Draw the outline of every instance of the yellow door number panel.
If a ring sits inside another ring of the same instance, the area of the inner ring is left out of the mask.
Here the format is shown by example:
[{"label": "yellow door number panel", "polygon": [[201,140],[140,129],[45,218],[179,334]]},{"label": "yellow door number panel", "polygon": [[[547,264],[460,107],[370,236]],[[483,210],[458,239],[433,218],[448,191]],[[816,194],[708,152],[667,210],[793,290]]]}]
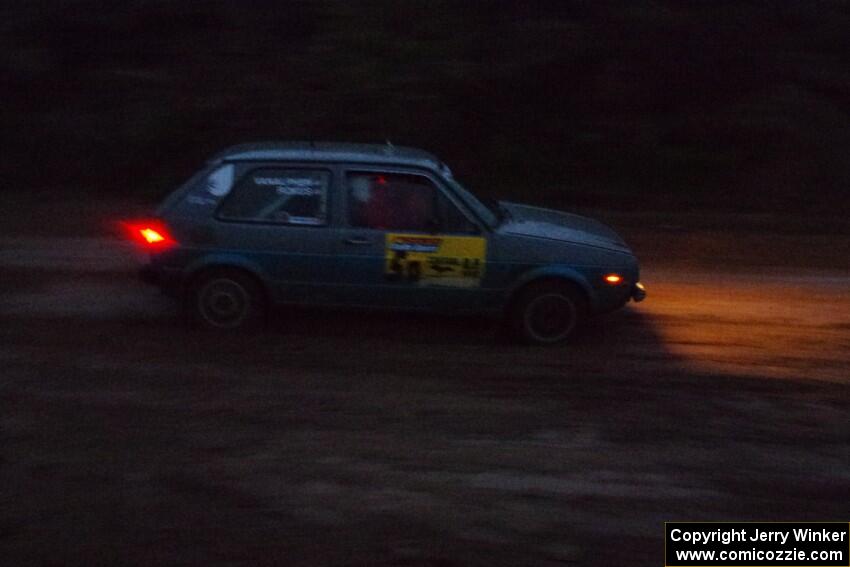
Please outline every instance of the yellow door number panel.
[{"label": "yellow door number panel", "polygon": [[404,281],[427,286],[478,287],[484,274],[486,254],[486,239],[482,237],[426,235],[387,233],[385,245],[385,279],[393,281]]}]

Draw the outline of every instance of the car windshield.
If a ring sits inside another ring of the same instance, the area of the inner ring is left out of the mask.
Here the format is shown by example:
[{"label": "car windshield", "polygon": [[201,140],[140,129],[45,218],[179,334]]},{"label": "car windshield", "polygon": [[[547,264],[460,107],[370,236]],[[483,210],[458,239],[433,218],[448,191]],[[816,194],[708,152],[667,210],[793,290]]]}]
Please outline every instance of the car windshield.
[{"label": "car windshield", "polygon": [[500,224],[504,216],[497,201],[491,200],[487,203],[483,202],[459,183],[453,176],[447,166],[443,165],[443,173],[445,178],[458,195],[474,212],[481,220],[491,228],[494,228]]}]

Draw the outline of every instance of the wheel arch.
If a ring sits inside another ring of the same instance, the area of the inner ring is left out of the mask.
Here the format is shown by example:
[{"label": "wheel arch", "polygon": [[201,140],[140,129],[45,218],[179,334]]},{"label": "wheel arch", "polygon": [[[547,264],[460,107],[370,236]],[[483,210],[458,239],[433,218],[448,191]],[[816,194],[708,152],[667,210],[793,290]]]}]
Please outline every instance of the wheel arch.
[{"label": "wheel arch", "polygon": [[516,281],[509,289],[505,297],[504,306],[504,312],[509,313],[515,302],[529,286],[551,281],[569,285],[578,290],[587,302],[588,307],[592,307],[595,303],[593,289],[585,277],[576,270],[566,267],[557,267],[529,271]]},{"label": "wheel arch", "polygon": [[184,302],[196,283],[209,274],[228,271],[235,272],[248,276],[257,284],[263,295],[263,299],[267,306],[271,305],[273,297],[268,284],[267,276],[259,265],[241,256],[224,254],[205,257],[191,264],[185,271],[181,293]]}]

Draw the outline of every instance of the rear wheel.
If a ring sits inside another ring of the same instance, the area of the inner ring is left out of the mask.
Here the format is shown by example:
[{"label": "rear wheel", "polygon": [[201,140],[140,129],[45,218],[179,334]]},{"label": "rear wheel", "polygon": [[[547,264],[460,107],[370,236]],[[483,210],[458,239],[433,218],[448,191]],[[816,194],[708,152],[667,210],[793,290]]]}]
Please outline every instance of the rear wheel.
[{"label": "rear wheel", "polygon": [[514,334],[522,341],[531,344],[554,344],[566,341],[573,337],[586,318],[587,312],[587,302],[583,294],[574,286],[566,282],[546,281],[531,284],[520,292],[509,313],[509,321]]},{"label": "rear wheel", "polygon": [[260,327],[264,321],[265,303],[261,287],[255,279],[248,275],[235,270],[216,270],[216,271],[200,275],[191,287],[187,299],[188,316],[193,326],[221,331],[244,330],[254,330]]}]

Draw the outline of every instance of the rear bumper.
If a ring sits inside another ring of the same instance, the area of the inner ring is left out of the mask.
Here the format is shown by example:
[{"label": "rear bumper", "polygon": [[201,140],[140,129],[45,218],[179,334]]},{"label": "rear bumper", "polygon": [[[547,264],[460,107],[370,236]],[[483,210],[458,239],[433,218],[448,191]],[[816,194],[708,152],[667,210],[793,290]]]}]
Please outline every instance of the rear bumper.
[{"label": "rear bumper", "polygon": [[140,268],[138,272],[139,279],[145,283],[159,287],[165,293],[169,295],[178,295],[181,288],[181,274],[179,270],[170,270],[156,267],[153,265],[149,264]]}]

